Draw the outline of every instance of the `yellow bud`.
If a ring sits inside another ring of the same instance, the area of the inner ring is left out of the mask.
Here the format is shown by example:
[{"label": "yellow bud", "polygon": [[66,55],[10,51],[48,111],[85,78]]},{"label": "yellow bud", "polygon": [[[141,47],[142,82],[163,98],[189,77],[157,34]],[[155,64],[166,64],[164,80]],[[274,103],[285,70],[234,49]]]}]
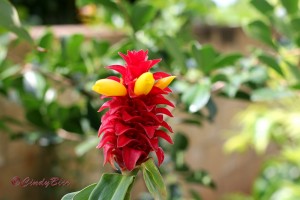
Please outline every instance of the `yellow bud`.
[{"label": "yellow bud", "polygon": [[155,86],[161,89],[164,89],[169,86],[169,84],[173,81],[176,76],[168,76],[170,77],[166,77],[158,80],[155,84]]},{"label": "yellow bud", "polygon": [[124,96],[127,94],[127,90],[125,86],[122,84],[114,80],[108,79],[101,79],[97,81],[95,81],[97,82],[93,85],[92,90],[100,94],[107,96]]},{"label": "yellow bud", "polygon": [[140,95],[146,95],[150,92],[153,87],[155,80],[153,77],[153,74],[149,72],[145,72],[147,73],[143,73],[136,81],[134,88],[134,93],[139,96]]}]

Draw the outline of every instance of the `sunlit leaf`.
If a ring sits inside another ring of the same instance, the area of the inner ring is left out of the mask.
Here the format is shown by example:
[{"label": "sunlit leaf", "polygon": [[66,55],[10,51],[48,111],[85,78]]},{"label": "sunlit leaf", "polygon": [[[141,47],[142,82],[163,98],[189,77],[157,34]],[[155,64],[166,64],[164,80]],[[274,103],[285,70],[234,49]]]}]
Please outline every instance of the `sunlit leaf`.
[{"label": "sunlit leaf", "polygon": [[35,43],[33,41],[33,40],[29,34],[22,26],[20,22],[18,14],[16,10],[12,4],[7,0],[0,0],[0,27],[2,27],[14,33],[19,37],[25,40],[31,44]]},{"label": "sunlit leaf", "polygon": [[268,1],[264,0],[251,0],[250,3],[258,10],[263,14],[266,15],[264,14],[268,14],[272,12],[273,12],[274,8]]},{"label": "sunlit leaf", "polygon": [[277,59],[266,54],[262,54],[258,56],[259,60],[276,71],[276,72],[282,76],[284,76],[283,72],[280,65],[279,66],[279,62],[276,60]]},{"label": "sunlit leaf", "polygon": [[267,146],[269,143],[270,136],[271,134],[270,130],[272,125],[272,121],[271,120],[267,118],[262,117],[258,119],[257,119],[255,124],[254,131],[253,142],[255,149],[258,153],[262,153],[266,150]]},{"label": "sunlit leaf", "polygon": [[271,29],[270,28],[267,24],[260,20],[258,20],[251,22],[247,27],[247,31],[253,38],[257,39],[275,49],[277,48],[275,44],[272,39]]},{"label": "sunlit leaf", "polygon": [[208,83],[197,83],[189,89],[183,93],[182,100],[184,103],[188,105],[189,109],[189,111],[193,113],[198,111],[206,105],[209,100],[210,96],[210,84]]},{"label": "sunlit leaf", "polygon": [[82,156],[83,155],[87,152],[93,148],[95,148],[97,144],[99,141],[97,137],[93,138],[90,138],[85,141],[84,141],[77,146],[76,145],[75,151],[78,156]]}]

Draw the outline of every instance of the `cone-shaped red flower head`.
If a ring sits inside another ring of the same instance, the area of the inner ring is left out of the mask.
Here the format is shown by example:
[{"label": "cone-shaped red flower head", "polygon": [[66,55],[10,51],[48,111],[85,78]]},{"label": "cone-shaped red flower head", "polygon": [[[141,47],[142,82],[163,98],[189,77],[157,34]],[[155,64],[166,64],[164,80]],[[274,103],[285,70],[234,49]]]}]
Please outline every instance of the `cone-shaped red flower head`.
[{"label": "cone-shaped red flower head", "polygon": [[109,162],[114,168],[116,162],[122,171],[127,170],[131,171],[146,160],[150,152],[155,152],[157,156],[159,165],[164,161],[164,153],[161,147],[159,147],[159,138],[163,138],[170,143],[174,143],[166,131],[172,132],[171,128],[164,120],[163,115],[173,116],[165,106],[175,106],[163,96],[171,92],[168,86],[175,77],[163,72],[157,72],[153,73],[149,72],[150,68],[159,62],[161,59],[148,60],[148,51],[141,50],[139,51],[128,51],[126,55],[119,53],[126,63],[124,66],[120,65],[113,65],[106,67],[120,73],[123,76],[120,78],[113,76],[103,79],[98,80],[93,87],[94,91],[102,95],[102,98],[110,98],[107,102],[102,105],[99,112],[107,108],[110,108],[103,116],[101,120],[102,123],[97,134],[101,139],[98,148],[103,148],[104,152],[104,163]]}]

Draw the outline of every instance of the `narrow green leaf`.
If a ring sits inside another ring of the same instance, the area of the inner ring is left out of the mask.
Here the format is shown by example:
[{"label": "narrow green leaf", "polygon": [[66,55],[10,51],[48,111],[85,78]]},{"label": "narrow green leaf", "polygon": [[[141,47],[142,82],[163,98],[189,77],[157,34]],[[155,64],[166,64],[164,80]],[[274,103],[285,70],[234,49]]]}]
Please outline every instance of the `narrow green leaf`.
[{"label": "narrow green leaf", "polygon": [[275,49],[277,48],[275,44],[272,39],[272,35],[270,27],[267,24],[260,20],[255,20],[257,21],[254,21],[249,24],[248,25],[246,29],[247,33],[254,38],[259,40],[264,43]]},{"label": "narrow green leaf", "polygon": [[291,15],[297,13],[299,10],[298,4],[298,0],[281,0],[282,5],[283,5],[287,12],[287,13]]},{"label": "narrow green leaf", "polygon": [[71,192],[73,193],[69,193],[63,196],[61,200],[74,200],[74,196],[79,192]]},{"label": "narrow green leaf", "polygon": [[73,200],[88,200],[91,193],[95,187],[96,187],[97,183],[94,183],[88,186],[76,193],[74,197],[73,196]]},{"label": "narrow green leaf", "polygon": [[204,74],[207,74],[212,70],[213,64],[217,55],[217,54],[211,45],[204,45],[202,46],[196,43],[192,45],[192,51],[194,58],[195,58],[198,65],[199,69],[203,71]]},{"label": "narrow green leaf", "polygon": [[298,65],[297,67],[297,63],[296,65],[291,63],[286,60],[285,59],[285,64],[287,64],[289,70],[292,76],[299,82],[300,82],[300,71]]},{"label": "narrow green leaf", "polygon": [[135,177],[133,176],[129,176],[118,174],[103,174],[100,180],[92,192],[89,198],[89,200],[124,200],[130,186],[133,182]]},{"label": "narrow green leaf", "polygon": [[210,121],[214,121],[213,120],[215,117],[218,111],[217,106],[212,98],[211,97],[206,105],[206,109],[207,108],[209,112],[208,118]]},{"label": "narrow green leaf", "polygon": [[270,3],[267,2],[269,1],[263,0],[251,0],[250,2],[252,5],[253,6],[259,11],[263,14],[265,15],[270,13],[273,12],[274,8]]},{"label": "narrow green leaf", "polygon": [[259,60],[276,71],[276,72],[282,76],[284,76],[283,72],[277,60],[274,58],[266,54],[262,54],[258,56]]},{"label": "narrow green leaf", "polygon": [[16,10],[12,4],[9,1],[5,0],[0,0],[0,27],[2,27],[14,33],[19,37],[25,40],[31,44],[35,43],[33,41],[33,40],[29,34],[22,26],[20,22],[18,14]]},{"label": "narrow green leaf", "polygon": [[147,187],[149,191],[155,199],[158,199],[163,200],[167,198],[167,192],[166,187],[164,183],[163,179],[158,169],[154,163],[153,159],[149,159],[149,160],[145,162],[141,165],[145,182]]},{"label": "narrow green leaf", "polygon": [[89,198],[90,194],[97,184],[98,183],[93,183],[95,184],[92,184],[79,191],[75,192],[69,193],[63,196],[61,200],[87,200]]},{"label": "narrow green leaf", "polygon": [[145,4],[137,4],[139,3],[135,4],[134,5],[132,9],[132,13],[131,17],[132,25],[135,31],[137,31],[141,29],[149,22],[153,19],[156,13],[156,9],[153,6]]},{"label": "narrow green leaf", "polygon": [[218,57],[217,58],[214,63],[212,68],[215,69],[221,68],[223,67],[230,66],[234,65],[236,61],[240,59],[242,56],[241,54],[237,53],[232,53],[234,54],[225,55],[221,55]]}]

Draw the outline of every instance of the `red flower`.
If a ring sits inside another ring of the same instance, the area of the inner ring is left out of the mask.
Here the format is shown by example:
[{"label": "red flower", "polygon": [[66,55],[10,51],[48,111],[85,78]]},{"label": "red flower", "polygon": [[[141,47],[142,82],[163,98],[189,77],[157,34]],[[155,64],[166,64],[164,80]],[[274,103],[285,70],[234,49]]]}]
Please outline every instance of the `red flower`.
[{"label": "red flower", "polygon": [[169,110],[161,105],[175,106],[163,96],[171,92],[168,86],[175,77],[163,72],[157,72],[153,73],[149,72],[150,68],[159,62],[161,59],[148,60],[148,51],[139,50],[141,51],[128,51],[126,55],[118,53],[126,62],[125,66],[119,65],[113,65],[106,67],[121,73],[122,79],[114,76],[99,80],[93,86],[94,91],[102,95],[102,98],[111,98],[107,102],[102,105],[99,112],[107,108],[110,108],[101,119],[102,123],[97,135],[102,137],[97,148],[103,148],[104,152],[104,163],[110,162],[113,167],[115,161],[122,171],[127,170],[131,171],[146,160],[150,152],[155,152],[157,156],[159,165],[164,161],[164,153],[161,147],[159,147],[159,138],[162,138],[172,144],[172,140],[165,130],[172,132],[171,127],[163,120],[163,115],[173,116]]}]

